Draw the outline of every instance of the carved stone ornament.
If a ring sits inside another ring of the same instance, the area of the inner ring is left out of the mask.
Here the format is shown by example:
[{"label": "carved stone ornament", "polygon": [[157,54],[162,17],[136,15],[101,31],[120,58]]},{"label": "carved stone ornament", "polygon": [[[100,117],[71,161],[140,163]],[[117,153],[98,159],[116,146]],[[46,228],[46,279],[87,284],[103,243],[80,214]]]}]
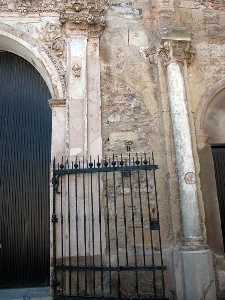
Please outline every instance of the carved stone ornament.
[{"label": "carved stone ornament", "polygon": [[63,35],[62,30],[60,25],[51,23],[48,23],[43,27],[41,35],[41,40],[47,45],[51,52],[52,50],[57,57],[63,57],[65,48],[65,39]]},{"label": "carved stone ornament", "polygon": [[105,27],[105,11],[108,4],[108,0],[67,0],[64,6],[64,10],[60,14],[60,21],[62,25],[69,24],[71,28],[76,28],[80,30],[88,30],[92,34],[99,34]]},{"label": "carved stone ornament", "polygon": [[146,60],[148,60],[150,64],[154,64],[157,63],[157,48],[155,47],[141,47],[139,50],[140,55]]},{"label": "carved stone ornament", "polygon": [[186,60],[187,65],[190,65],[194,59],[195,53],[192,47],[191,42],[192,41],[182,40],[164,40],[162,45],[158,51],[158,54],[161,60],[165,65],[169,63],[170,61],[175,60],[179,62],[184,63]]},{"label": "carved stone ornament", "polygon": [[81,66],[79,64],[75,64],[72,68],[73,73],[75,77],[76,78],[80,78],[81,74],[81,70],[82,70]]}]

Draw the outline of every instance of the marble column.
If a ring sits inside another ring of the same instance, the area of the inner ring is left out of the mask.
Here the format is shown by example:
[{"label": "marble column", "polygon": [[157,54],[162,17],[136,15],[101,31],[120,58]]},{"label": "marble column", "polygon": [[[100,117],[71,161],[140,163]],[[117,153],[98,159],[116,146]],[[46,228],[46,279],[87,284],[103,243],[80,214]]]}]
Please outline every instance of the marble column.
[{"label": "marble column", "polygon": [[192,142],[191,133],[188,115],[186,93],[183,72],[183,66],[181,62],[176,61],[176,58],[172,57],[167,66],[168,90],[169,91],[170,107],[176,155],[176,162],[179,181],[181,211],[182,215],[183,235],[185,242],[191,242],[203,240],[200,222],[201,222],[200,218],[198,200],[197,190],[196,173],[192,147]]},{"label": "marble column", "polygon": [[179,277],[175,275],[177,283],[177,297],[181,300],[197,300],[204,299],[211,300],[216,299],[215,280],[212,255],[205,242],[202,231],[198,194],[198,184],[195,164],[194,147],[191,134],[191,124],[188,110],[190,103],[188,102],[185,75],[185,71],[192,60],[193,54],[190,35],[184,32],[179,36],[175,33],[162,39],[162,46],[159,52],[162,62],[165,66],[168,88],[168,92],[173,133],[176,156],[176,163],[180,195],[181,218],[183,233],[183,245],[174,256],[175,267],[175,274],[179,273]]}]

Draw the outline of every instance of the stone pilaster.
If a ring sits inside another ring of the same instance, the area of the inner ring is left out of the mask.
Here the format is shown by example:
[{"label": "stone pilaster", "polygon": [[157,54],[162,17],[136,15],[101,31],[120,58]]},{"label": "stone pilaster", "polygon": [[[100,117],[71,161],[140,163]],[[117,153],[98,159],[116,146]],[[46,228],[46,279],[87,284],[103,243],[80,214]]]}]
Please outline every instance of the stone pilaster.
[{"label": "stone pilaster", "polygon": [[82,156],[87,154],[87,105],[88,107],[87,100],[88,102],[87,95],[87,36],[85,33],[81,34],[77,33],[71,34],[67,37],[67,82],[68,111],[69,137],[69,156],[83,155]]},{"label": "stone pilaster", "polygon": [[201,226],[201,220],[198,195],[197,177],[191,131],[188,107],[188,100],[184,70],[191,64],[194,56],[194,52],[191,45],[191,36],[184,32],[176,32],[162,39],[162,46],[158,52],[160,56],[161,62],[164,66],[167,79],[169,101],[176,155],[176,159],[177,173],[179,182],[180,200],[181,215],[183,232],[183,245],[179,250],[174,252],[174,259],[175,263],[174,268],[175,274],[180,274],[176,278],[177,298],[181,300],[206,299],[211,300],[216,299],[215,279],[213,266],[212,255],[210,251],[205,244]]},{"label": "stone pilaster", "polygon": [[49,104],[52,110],[52,154],[51,152],[52,160],[55,156],[56,160],[60,160],[61,158],[65,153],[65,146],[66,126],[66,100],[64,99],[49,99]]},{"label": "stone pilaster", "polygon": [[104,17],[107,4],[106,0],[99,0],[87,5],[82,1],[77,1],[73,2],[69,1],[65,3],[64,8],[60,13],[60,20],[67,42],[67,86],[68,108],[69,145],[69,157],[80,156],[90,156],[95,157],[102,154],[101,119],[100,73],[99,40],[105,26],[105,21]]}]

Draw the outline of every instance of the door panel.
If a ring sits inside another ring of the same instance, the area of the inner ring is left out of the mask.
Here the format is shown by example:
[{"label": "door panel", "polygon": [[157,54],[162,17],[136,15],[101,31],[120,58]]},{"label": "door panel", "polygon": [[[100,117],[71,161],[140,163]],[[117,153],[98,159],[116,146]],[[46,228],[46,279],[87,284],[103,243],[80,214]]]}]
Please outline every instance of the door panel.
[{"label": "door panel", "polygon": [[223,236],[224,248],[225,250],[225,146],[221,145],[222,146],[212,146],[212,150],[214,163],[215,174],[217,187],[217,192],[219,204],[220,212],[221,224]]},{"label": "door panel", "polygon": [[35,68],[23,59],[11,53],[3,52],[0,55],[0,168],[0,260],[0,287],[48,284],[49,276],[49,170],[51,148],[51,113],[48,103],[50,93],[44,81]]}]

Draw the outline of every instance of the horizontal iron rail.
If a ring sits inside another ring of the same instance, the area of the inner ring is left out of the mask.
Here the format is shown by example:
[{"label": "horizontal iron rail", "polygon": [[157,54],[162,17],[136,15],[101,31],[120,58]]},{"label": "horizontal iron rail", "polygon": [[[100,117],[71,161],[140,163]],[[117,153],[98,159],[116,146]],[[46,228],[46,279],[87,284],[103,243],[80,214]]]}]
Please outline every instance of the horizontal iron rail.
[{"label": "horizontal iron rail", "polygon": [[159,166],[155,165],[140,165],[138,166],[119,166],[115,167],[111,166],[107,167],[95,167],[77,168],[71,169],[73,168],[54,170],[54,175],[63,176],[63,175],[74,174],[94,173],[103,172],[117,172],[115,171],[126,172],[140,170],[157,170]]},{"label": "horizontal iron rail", "polygon": [[84,296],[80,295],[78,296],[56,296],[55,295],[54,300],[76,300],[81,299],[98,300],[102,299],[107,300],[169,300],[169,298],[160,296],[159,297],[155,296],[150,296],[132,297],[119,297],[101,296]]},{"label": "horizontal iron rail", "polygon": [[166,266],[114,266],[109,267],[99,266],[67,266],[57,265],[56,268],[57,270],[66,271],[97,271],[101,272],[114,271],[153,271],[166,270]]}]

